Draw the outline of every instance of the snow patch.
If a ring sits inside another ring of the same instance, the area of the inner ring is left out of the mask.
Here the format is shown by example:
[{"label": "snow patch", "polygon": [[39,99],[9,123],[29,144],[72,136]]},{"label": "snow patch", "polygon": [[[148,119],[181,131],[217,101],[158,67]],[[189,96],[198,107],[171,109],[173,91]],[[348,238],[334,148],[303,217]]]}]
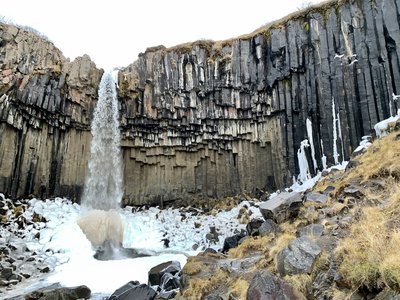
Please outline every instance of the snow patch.
[{"label": "snow patch", "polygon": [[388,129],[390,123],[397,122],[400,118],[400,108],[396,116],[392,116],[382,121],[375,124],[374,129],[377,137],[380,138],[386,136],[388,132],[387,133]]}]

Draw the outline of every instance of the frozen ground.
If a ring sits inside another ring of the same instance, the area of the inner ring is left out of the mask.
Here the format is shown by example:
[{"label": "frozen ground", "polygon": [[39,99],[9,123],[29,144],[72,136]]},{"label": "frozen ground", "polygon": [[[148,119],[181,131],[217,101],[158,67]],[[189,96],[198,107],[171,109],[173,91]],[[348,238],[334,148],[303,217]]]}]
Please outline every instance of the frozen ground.
[{"label": "frozen ground", "polygon": [[[9,236],[9,240],[16,244],[24,244],[30,251],[34,251],[43,257],[43,261],[50,266],[52,271],[39,282],[27,281],[23,284],[17,285],[15,290],[7,291],[6,298],[15,295],[57,282],[65,286],[87,285],[94,294],[110,294],[122,285],[131,280],[136,280],[147,284],[148,272],[151,267],[170,260],[178,260],[183,268],[188,255],[193,255],[209,246],[217,250],[221,248],[225,237],[233,235],[238,230],[246,228],[244,224],[240,224],[237,218],[240,209],[245,206],[252,211],[252,217],[261,216],[258,208],[245,201],[229,211],[221,211],[215,216],[201,214],[194,209],[165,209],[151,208],[133,213],[129,207],[119,212],[124,225],[123,247],[133,248],[152,255],[146,257],[101,261],[94,258],[95,250],[76,222],[83,214],[80,206],[72,203],[66,199],[58,198],[44,201],[36,199],[29,200],[29,208],[22,214],[28,221],[33,219],[35,214],[43,216],[48,222],[37,222],[27,226],[19,234],[22,238],[13,237],[8,233],[6,228],[1,228],[1,236]],[[208,240],[206,235],[214,225],[219,236],[219,241],[215,243]],[[169,240],[169,248],[164,247],[164,238]]]}]

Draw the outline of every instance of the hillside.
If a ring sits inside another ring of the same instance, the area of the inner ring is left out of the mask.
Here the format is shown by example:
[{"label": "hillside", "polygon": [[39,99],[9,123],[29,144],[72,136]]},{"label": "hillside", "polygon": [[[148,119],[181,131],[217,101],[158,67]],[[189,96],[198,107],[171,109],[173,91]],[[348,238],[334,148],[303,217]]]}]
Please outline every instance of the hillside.
[{"label": "hillside", "polygon": [[301,205],[288,208],[292,212],[277,224],[271,219],[250,222],[253,236],[242,239],[240,245],[229,250],[226,254],[218,253],[202,253],[189,259],[183,270],[184,286],[179,299],[247,299],[259,299],[260,295],[271,295],[264,299],[276,299],[284,295],[290,299],[396,299],[400,284],[400,262],[398,258],[400,218],[400,122],[392,124],[392,133],[381,139],[375,140],[365,153],[352,157],[345,171],[334,169],[325,173],[315,187],[301,195],[303,201]]}]

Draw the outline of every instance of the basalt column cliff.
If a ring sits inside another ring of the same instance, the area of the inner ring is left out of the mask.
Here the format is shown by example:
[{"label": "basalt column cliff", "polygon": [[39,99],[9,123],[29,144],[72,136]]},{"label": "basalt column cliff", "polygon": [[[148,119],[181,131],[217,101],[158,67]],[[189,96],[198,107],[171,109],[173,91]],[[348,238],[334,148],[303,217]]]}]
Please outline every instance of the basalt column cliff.
[{"label": "basalt column cliff", "polygon": [[[155,203],[198,196],[219,197],[256,189],[275,189],[290,183],[300,171],[297,156],[302,140],[308,139],[307,155],[310,173],[323,168],[325,157],[329,165],[347,158],[364,135],[370,134],[374,124],[396,112],[398,107],[394,96],[400,93],[399,32],[400,0],[333,1],[295,14],[246,36],[223,42],[200,41],[167,49],[162,46],[148,49],[136,62],[119,72],[118,98],[121,106],[125,192],[125,203]],[[0,189],[15,196],[33,194],[79,196],[86,171],[90,137],[89,127],[101,73],[86,56],[69,64],[52,45],[14,27],[3,26],[1,30],[1,47],[2,83],[0,89],[1,140],[0,145]]]},{"label": "basalt column cliff", "polygon": [[60,195],[75,198],[81,194],[87,169],[91,138],[90,129],[91,118],[98,95],[97,90],[102,74],[87,55],[69,63],[54,45],[30,32],[25,31],[14,26],[0,24],[0,133],[0,191],[12,197],[27,196],[31,194],[41,197]]}]

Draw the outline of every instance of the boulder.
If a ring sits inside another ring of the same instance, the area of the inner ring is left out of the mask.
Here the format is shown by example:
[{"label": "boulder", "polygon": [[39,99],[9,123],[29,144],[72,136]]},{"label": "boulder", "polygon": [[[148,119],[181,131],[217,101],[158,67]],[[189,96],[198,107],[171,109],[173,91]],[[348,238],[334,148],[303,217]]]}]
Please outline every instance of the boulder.
[{"label": "boulder", "polygon": [[310,192],[305,195],[305,201],[311,201],[321,203],[326,203],[328,199],[329,198],[327,194],[324,193]]},{"label": "boulder", "polygon": [[278,271],[281,276],[291,275],[298,274],[306,273],[311,274],[312,266],[315,260],[321,252],[321,248],[314,242],[307,237],[305,235],[290,242],[288,246],[278,253],[276,258]]},{"label": "boulder", "polygon": [[271,234],[276,234],[281,231],[280,230],[279,226],[273,220],[269,219],[266,220],[266,221],[262,223],[262,224],[258,229],[259,235],[261,236],[265,236]]},{"label": "boulder", "polygon": [[344,188],[343,193],[348,196],[351,196],[355,198],[360,198],[364,195],[363,194],[358,187],[351,185]]},{"label": "boulder", "polygon": [[161,279],[161,285],[160,283],[161,290],[165,291],[169,291],[178,289],[180,288],[179,277],[175,275],[175,276],[169,273],[164,273]]},{"label": "boulder", "polygon": [[297,235],[301,237],[302,236],[310,236],[319,237],[323,235],[324,230],[324,226],[321,224],[311,224],[309,225],[301,228],[297,231]]},{"label": "boulder", "polygon": [[156,296],[157,293],[152,288],[145,284],[141,284],[140,285],[138,281],[131,281],[119,288],[110,296],[109,300],[133,300],[131,299],[140,300],[153,300]]},{"label": "boulder", "polygon": [[37,300],[52,299],[74,300],[79,299],[89,299],[91,295],[91,292],[89,288],[83,285],[75,287],[62,287],[58,284],[53,284],[52,286],[46,287],[25,295],[24,299]]},{"label": "boulder", "polygon": [[255,274],[251,280],[249,287],[247,291],[247,300],[275,300],[277,299],[282,300],[289,299],[293,300],[298,299],[305,299],[305,297],[291,286],[290,284],[276,276],[266,270],[258,270]]},{"label": "boulder", "polygon": [[246,226],[246,230],[249,236],[255,236],[259,235],[259,229],[262,224],[263,224],[264,220],[258,219],[252,219]]},{"label": "boulder", "polygon": [[151,286],[157,285],[161,285],[162,281],[161,280],[164,274],[168,273],[172,275],[174,275],[180,272],[181,271],[181,267],[179,262],[177,261],[167,261],[169,262],[162,263],[150,269],[148,273],[148,284]]},{"label": "boulder", "polygon": [[230,237],[227,237],[224,241],[223,247],[221,251],[222,253],[226,253],[231,249],[236,247],[239,245],[239,241],[246,235],[240,233]]},{"label": "boulder", "polygon": [[302,197],[301,193],[297,192],[283,192],[269,200],[260,204],[259,207],[261,213],[265,220],[271,219],[279,224],[284,222],[296,216],[297,216],[299,209],[302,205]]}]

